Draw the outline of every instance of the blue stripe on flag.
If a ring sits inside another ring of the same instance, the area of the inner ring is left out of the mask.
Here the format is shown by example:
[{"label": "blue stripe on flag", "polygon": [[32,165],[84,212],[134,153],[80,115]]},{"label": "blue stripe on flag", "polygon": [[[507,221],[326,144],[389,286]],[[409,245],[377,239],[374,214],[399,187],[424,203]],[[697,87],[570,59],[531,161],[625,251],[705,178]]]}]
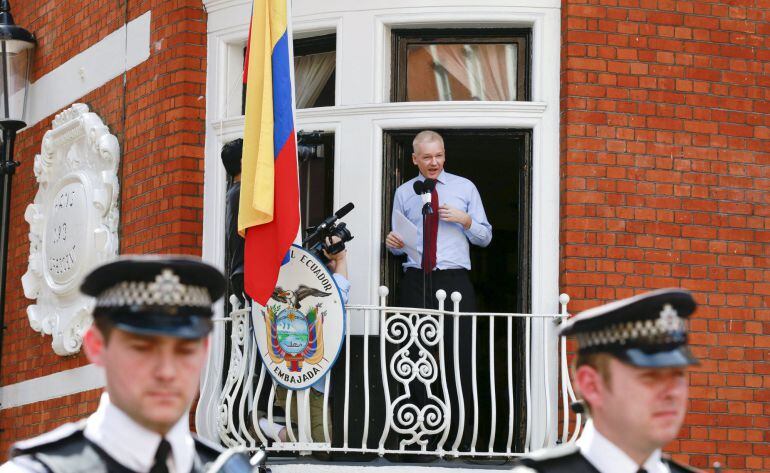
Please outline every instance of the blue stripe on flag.
[{"label": "blue stripe on flag", "polygon": [[292,111],[292,97],[289,62],[288,35],[285,31],[273,49],[272,56],[272,67],[274,119],[274,158],[277,158],[281,149],[286,143],[294,129]]}]

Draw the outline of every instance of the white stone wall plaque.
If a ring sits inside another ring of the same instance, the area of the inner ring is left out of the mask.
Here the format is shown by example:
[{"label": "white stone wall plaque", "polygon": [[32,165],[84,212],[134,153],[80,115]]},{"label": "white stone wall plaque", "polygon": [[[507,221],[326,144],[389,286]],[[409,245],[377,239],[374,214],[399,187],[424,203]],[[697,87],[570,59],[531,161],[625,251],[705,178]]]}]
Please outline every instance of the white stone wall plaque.
[{"label": "white stone wall plaque", "polygon": [[28,270],[22,278],[25,297],[37,300],[26,308],[30,324],[35,331],[53,336],[52,347],[58,355],[70,355],[79,351],[85,330],[90,326],[93,300],[79,292],[80,282],[90,269],[117,256],[118,248],[118,178],[119,146],[117,138],[111,134],[98,115],[91,113],[85,104],[75,104],[53,119],[53,128],[44,135],[40,154],[35,157],[34,171],[39,187],[33,203],[27,206],[25,217],[30,226],[30,250]]}]

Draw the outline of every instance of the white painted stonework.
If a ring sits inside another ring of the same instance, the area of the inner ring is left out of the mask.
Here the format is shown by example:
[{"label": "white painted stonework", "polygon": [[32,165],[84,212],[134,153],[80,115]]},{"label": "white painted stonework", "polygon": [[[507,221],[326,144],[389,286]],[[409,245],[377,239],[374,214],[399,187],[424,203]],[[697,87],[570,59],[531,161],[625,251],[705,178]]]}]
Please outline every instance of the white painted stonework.
[{"label": "white painted stonework", "polygon": [[71,369],[5,386],[0,387],[0,410],[31,404],[104,387],[105,383],[105,376],[103,368],[89,363],[89,365]]},{"label": "white painted stonework", "polygon": [[39,187],[33,203],[27,206],[25,217],[30,226],[30,252],[28,269],[22,278],[25,297],[37,300],[27,308],[30,326],[36,331],[53,336],[52,347],[56,353],[63,356],[78,352],[81,346],[83,333],[90,326],[93,301],[79,292],[79,284],[88,271],[100,263],[113,259],[118,252],[118,178],[119,146],[117,138],[111,134],[98,115],[91,113],[85,104],[75,104],[54,118],[53,127],[43,136],[41,153],[35,157],[34,171]]}]

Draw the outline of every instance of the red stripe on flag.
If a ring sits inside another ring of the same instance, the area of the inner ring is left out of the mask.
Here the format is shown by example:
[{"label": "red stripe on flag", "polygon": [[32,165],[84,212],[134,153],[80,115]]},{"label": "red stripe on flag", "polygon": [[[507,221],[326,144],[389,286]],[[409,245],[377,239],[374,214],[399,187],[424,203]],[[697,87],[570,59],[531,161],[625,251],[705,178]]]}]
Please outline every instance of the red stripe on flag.
[{"label": "red stripe on flag", "polygon": [[296,151],[295,133],[293,129],[275,160],[274,219],[268,223],[251,227],[246,230],[244,264],[253,269],[244,281],[246,291],[255,301],[264,306],[272,295],[283,258],[297,235],[299,217],[299,196]]},{"label": "red stripe on flag", "polygon": [[242,82],[245,86],[247,84],[248,72],[249,56],[251,40],[252,27],[252,23],[250,20],[249,25],[249,31],[246,44],[245,51],[243,70],[242,78]]}]

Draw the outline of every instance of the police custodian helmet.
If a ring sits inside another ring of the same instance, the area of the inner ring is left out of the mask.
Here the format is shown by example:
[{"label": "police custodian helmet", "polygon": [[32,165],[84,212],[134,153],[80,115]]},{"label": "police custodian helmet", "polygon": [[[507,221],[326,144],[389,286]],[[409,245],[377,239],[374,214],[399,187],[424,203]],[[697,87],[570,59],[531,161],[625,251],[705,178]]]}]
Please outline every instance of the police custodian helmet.
[{"label": "police custodian helmet", "polygon": [[660,289],[610,303],[581,312],[563,323],[560,330],[561,335],[572,335],[578,340],[578,353],[608,353],[629,364],[639,367],[678,367],[697,364],[687,345],[687,334],[684,320],[695,311],[696,304],[690,292],[682,289]]},{"label": "police custodian helmet", "polygon": [[158,335],[189,339],[196,339],[206,336],[212,328],[212,304],[223,295],[225,288],[225,278],[219,270],[196,257],[159,255],[127,255],[97,267],[86,276],[80,288],[82,293],[95,297],[94,318],[104,317],[110,319],[116,327],[128,332],[144,335]]}]

